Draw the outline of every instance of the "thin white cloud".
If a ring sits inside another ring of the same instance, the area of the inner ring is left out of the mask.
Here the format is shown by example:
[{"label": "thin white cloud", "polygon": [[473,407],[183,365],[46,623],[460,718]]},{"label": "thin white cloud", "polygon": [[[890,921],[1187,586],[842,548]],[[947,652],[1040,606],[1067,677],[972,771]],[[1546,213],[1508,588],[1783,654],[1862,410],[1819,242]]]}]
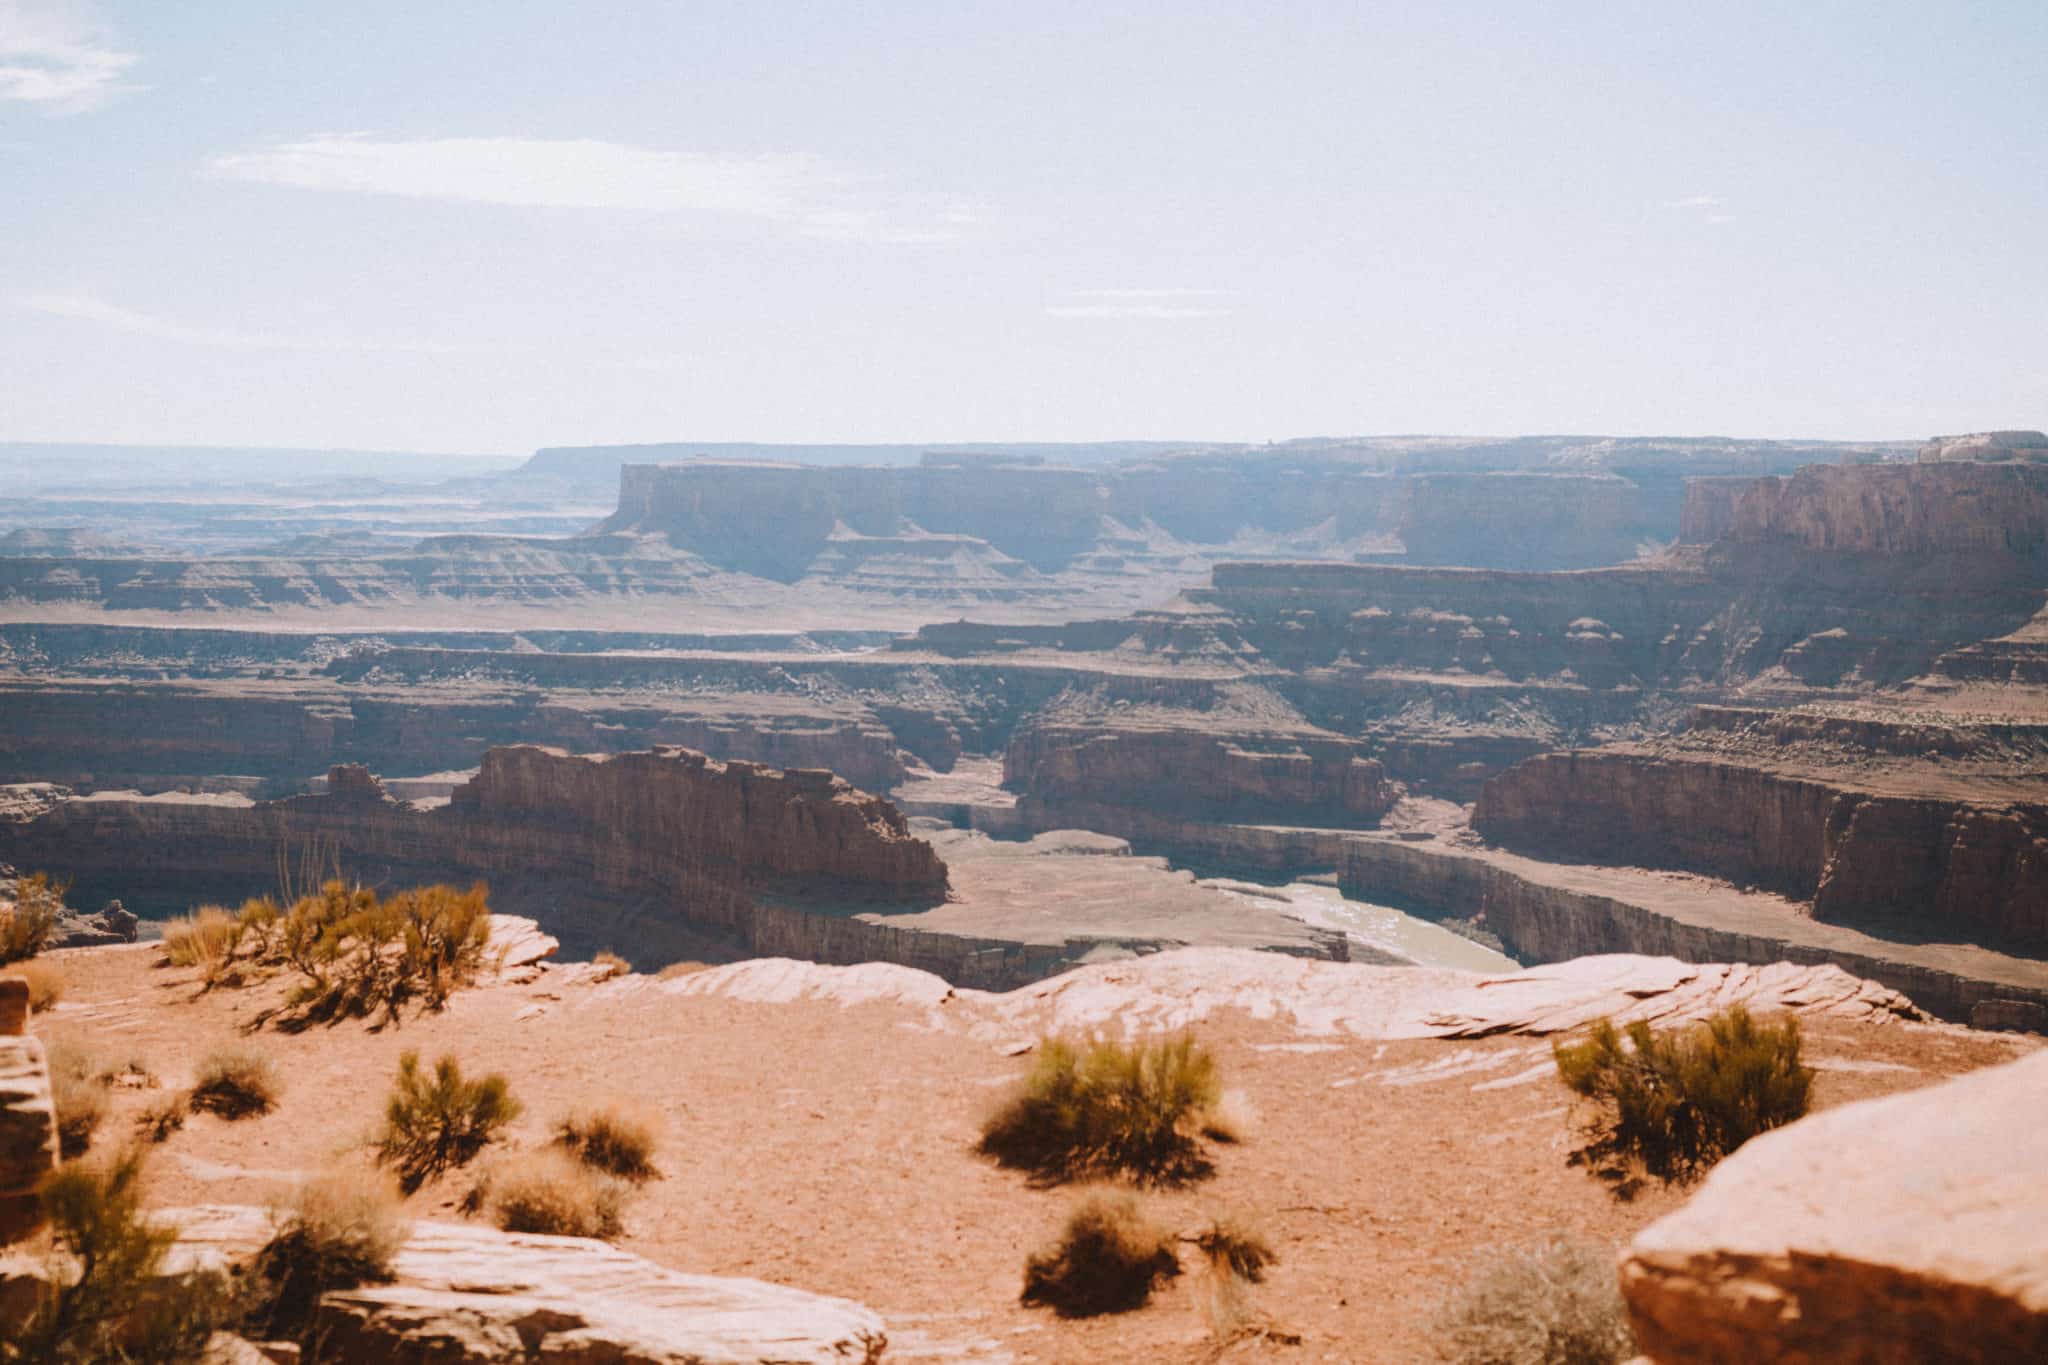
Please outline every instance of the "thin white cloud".
[{"label": "thin white cloud", "polygon": [[1694,209],[1717,208],[1724,204],[1724,199],[1719,196],[1708,194],[1698,194],[1667,201],[1664,207],[1676,209]]},{"label": "thin white cloud", "polygon": [[77,113],[97,108],[131,87],[122,83],[123,75],[138,57],[115,46],[111,31],[81,4],[65,0],[0,0],[0,101],[30,104],[49,114]]},{"label": "thin white cloud", "polygon": [[1050,304],[1043,310],[1047,316],[1069,319],[1122,319],[1185,320],[1227,316],[1230,310],[1213,305],[1229,296],[1227,289],[1170,287],[1166,288],[1099,288],[1068,291],[1061,302]]},{"label": "thin white cloud", "polygon": [[224,178],[320,191],[444,199],[517,206],[739,217],[763,221],[796,235],[831,241],[928,243],[960,240],[979,220],[971,208],[953,201],[893,191],[804,155],[731,156],[660,150],[598,140],[482,137],[397,140],[336,133],[219,156],[206,163],[209,173]]},{"label": "thin white cloud", "polygon": [[449,355],[503,351],[504,347],[397,340],[383,340],[337,337],[300,337],[193,326],[124,308],[85,292],[46,292],[27,293],[16,298],[15,305],[25,311],[97,324],[128,333],[186,345],[236,349],[329,352],[388,352]]}]

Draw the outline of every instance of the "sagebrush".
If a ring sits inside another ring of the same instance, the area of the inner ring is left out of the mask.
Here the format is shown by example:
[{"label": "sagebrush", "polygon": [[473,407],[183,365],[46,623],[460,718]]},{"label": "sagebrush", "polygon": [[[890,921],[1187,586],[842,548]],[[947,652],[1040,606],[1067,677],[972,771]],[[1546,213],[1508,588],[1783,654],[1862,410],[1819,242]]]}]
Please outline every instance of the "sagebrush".
[{"label": "sagebrush", "polygon": [[253,1261],[252,1272],[261,1294],[246,1311],[250,1326],[260,1328],[262,1335],[301,1336],[310,1325],[318,1298],[329,1291],[390,1281],[398,1252],[411,1231],[398,1192],[385,1172],[346,1165],[326,1171],[301,1183],[286,1202],[273,1209],[273,1236]]},{"label": "sagebrush", "polygon": [[1439,1310],[1436,1329],[1443,1356],[1453,1365],[1613,1365],[1636,1355],[1633,1338],[1618,1287],[1614,1255],[1610,1250],[1560,1237],[1532,1247],[1499,1252],[1473,1265]]},{"label": "sagebrush", "polygon": [[1777,1023],[1760,1023],[1738,1004],[1692,1027],[1658,1033],[1639,1020],[1618,1031],[1610,1019],[1597,1021],[1585,1041],[1553,1045],[1559,1076],[1568,1087],[1599,1106],[1580,1157],[1622,1182],[1636,1165],[1662,1181],[1691,1180],[1755,1135],[1803,1116],[1810,1106],[1813,1072],[1802,1063],[1802,1037],[1797,1019],[1789,1015]]},{"label": "sagebrush", "polygon": [[45,1051],[62,1158],[69,1161],[88,1151],[109,1107],[108,1068],[102,1065],[96,1055],[71,1042],[52,1042]]},{"label": "sagebrush", "polygon": [[53,938],[64,909],[63,896],[68,888],[64,883],[54,882],[45,874],[36,873],[21,876],[14,882],[12,904],[0,908],[0,965],[27,960],[41,952]]},{"label": "sagebrush", "polygon": [[1027,1258],[1021,1300],[1025,1305],[1050,1307],[1062,1317],[1080,1317],[1135,1310],[1148,1302],[1156,1287],[1180,1274],[1174,1236],[1149,1217],[1132,1194],[1124,1192],[1097,1192],[1086,1197],[1070,1215],[1057,1242]]},{"label": "sagebrush", "polygon": [[1027,1170],[1047,1182],[1101,1176],[1125,1176],[1143,1183],[1171,1183],[1199,1177],[1211,1169],[1198,1140],[1221,1095],[1214,1056],[1184,1033],[1167,1039],[1126,1043],[1100,1037],[1077,1042],[1059,1037],[1040,1040],[1031,1070],[1018,1088],[985,1121],[977,1150],[1002,1164]]},{"label": "sagebrush", "polygon": [[635,1181],[645,1181],[659,1176],[652,1159],[656,1148],[657,1122],[650,1113],[616,1102],[571,1110],[555,1124],[555,1141],[584,1164],[612,1175]]},{"label": "sagebrush", "polygon": [[190,1106],[231,1120],[268,1113],[276,1104],[281,1087],[280,1070],[268,1053],[254,1046],[229,1045],[213,1049],[200,1061],[189,1097]]},{"label": "sagebrush", "polygon": [[625,1189],[620,1183],[589,1168],[556,1147],[520,1154],[495,1164],[488,1173],[482,1198],[497,1226],[506,1231],[610,1239],[621,1231]]},{"label": "sagebrush", "polygon": [[402,1055],[397,1079],[387,1105],[384,1126],[375,1146],[380,1160],[393,1167],[408,1192],[449,1167],[465,1164],[523,1111],[503,1076],[493,1073],[472,1080],[464,1077],[459,1063],[453,1056],[442,1055],[430,1073],[422,1068],[416,1050]]},{"label": "sagebrush", "polygon": [[0,976],[18,978],[27,982],[31,1013],[42,1013],[62,999],[66,984],[62,971],[47,961],[24,960],[17,962],[0,972]]}]

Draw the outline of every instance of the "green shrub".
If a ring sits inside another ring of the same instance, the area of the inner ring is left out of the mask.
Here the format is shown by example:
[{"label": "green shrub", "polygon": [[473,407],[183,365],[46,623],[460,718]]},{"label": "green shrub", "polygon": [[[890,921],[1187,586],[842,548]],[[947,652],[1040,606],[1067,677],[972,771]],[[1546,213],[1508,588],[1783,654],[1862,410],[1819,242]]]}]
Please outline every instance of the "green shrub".
[{"label": "green shrub", "polygon": [[1134,1310],[1145,1305],[1158,1285],[1180,1274],[1173,1237],[1148,1218],[1133,1195],[1118,1192],[1090,1194],[1071,1214],[1057,1243],[1027,1257],[1022,1302],[1028,1306],[1047,1306],[1063,1317],[1079,1317]]},{"label": "green shrub", "polygon": [[387,1105],[385,1126],[376,1144],[379,1159],[394,1167],[408,1192],[449,1167],[466,1163],[523,1111],[502,1075],[490,1074],[473,1081],[464,1079],[458,1062],[451,1056],[440,1057],[431,1075],[421,1069],[417,1052],[409,1051],[402,1056],[396,1084]]},{"label": "green shrub", "polygon": [[1559,1076],[1569,1088],[1600,1106],[1588,1143],[1579,1156],[1613,1179],[1626,1180],[1625,1166],[1637,1164],[1661,1181],[1691,1180],[1756,1134],[1798,1119],[1808,1111],[1813,1072],[1801,1063],[1802,1035],[1796,1018],[1761,1025],[1739,1004],[1691,1028],[1658,1033],[1640,1021],[1627,1025],[1626,1040],[1609,1019],[1597,1022],[1584,1042],[1553,1045]]},{"label": "green shrub", "polygon": [[147,1221],[143,1213],[144,1158],[139,1151],[127,1151],[100,1170],[77,1164],[64,1165],[44,1182],[39,1197],[56,1246],[66,1253],[61,1272],[46,1283],[33,1313],[16,1340],[0,1345],[0,1359],[56,1365],[85,1365],[89,1362],[169,1362],[195,1360],[217,1324],[216,1308],[225,1287],[218,1276],[196,1276],[175,1287],[155,1283],[166,1254],[176,1237],[174,1229]]},{"label": "green shrub", "polygon": [[1530,1248],[1499,1253],[1477,1264],[1439,1311],[1436,1328],[1445,1358],[1454,1365],[1611,1365],[1634,1357],[1635,1346],[1619,1292],[1613,1254],[1600,1248],[1560,1239]]},{"label": "green shrub", "polygon": [[106,1070],[94,1055],[69,1042],[54,1042],[47,1048],[46,1057],[51,1083],[53,1107],[57,1121],[61,1156],[68,1162],[88,1151],[108,1109],[108,1087],[102,1077]]},{"label": "green shrub", "polygon": [[585,1165],[635,1182],[656,1178],[659,1174],[651,1160],[656,1147],[656,1122],[650,1115],[616,1103],[571,1111],[555,1124],[555,1141]]},{"label": "green shrub", "polygon": [[506,1231],[611,1239],[621,1231],[624,1190],[619,1183],[593,1172],[559,1149],[541,1149],[495,1164],[489,1172],[484,1199],[497,1226]]},{"label": "green shrub", "polygon": [[190,1106],[231,1119],[265,1114],[275,1106],[281,1082],[276,1062],[262,1049],[244,1046],[228,1046],[214,1049],[199,1064],[189,1099]]},{"label": "green shrub", "polygon": [[302,1335],[310,1325],[314,1308],[323,1293],[392,1280],[396,1257],[411,1230],[398,1193],[384,1172],[341,1166],[300,1183],[289,1200],[273,1212],[274,1234],[252,1263],[255,1280],[261,1285],[260,1300],[248,1310],[249,1323],[264,1334]]},{"label": "green shrub", "polygon": [[441,884],[400,891],[382,900],[370,889],[330,880],[317,896],[302,897],[285,913],[275,933],[275,956],[307,978],[289,997],[313,1019],[366,1015],[379,1010],[394,1021],[407,1003],[417,998],[428,1008],[439,1009],[454,990],[472,981],[484,962],[490,931],[487,889],[481,882],[464,891]]},{"label": "green shrub", "polygon": [[1040,1041],[1032,1069],[1021,1085],[985,1122],[977,1150],[1004,1165],[1026,1169],[1047,1183],[1100,1175],[1122,1175],[1147,1183],[1172,1183],[1200,1177],[1210,1171],[1197,1137],[1206,1116],[1215,1109],[1220,1093],[1213,1056],[1185,1034],[1166,1040],[1125,1044],[1100,1037],[1078,1044],[1057,1037]]},{"label": "green shrub", "polygon": [[20,877],[14,882],[12,903],[0,912],[0,966],[33,958],[45,948],[53,937],[64,908],[63,897],[68,888],[62,883],[53,883],[45,874],[37,873]]}]

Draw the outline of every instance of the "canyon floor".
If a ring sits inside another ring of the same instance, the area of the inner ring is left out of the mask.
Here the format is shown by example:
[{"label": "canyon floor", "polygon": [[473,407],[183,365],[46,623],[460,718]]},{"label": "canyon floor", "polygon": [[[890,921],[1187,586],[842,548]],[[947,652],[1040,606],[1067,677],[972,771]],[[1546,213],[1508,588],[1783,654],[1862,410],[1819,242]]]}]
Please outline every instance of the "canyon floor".
[{"label": "canyon floor", "polygon": [[[502,1071],[527,1107],[508,1145],[539,1145],[558,1114],[587,1101],[627,1097],[661,1116],[660,1179],[635,1197],[620,1245],[676,1269],[760,1278],[862,1301],[888,1321],[891,1360],[1062,1362],[1256,1358],[1402,1362],[1432,1359],[1432,1317],[1469,1262],[1489,1252],[1563,1231],[1614,1247],[1685,1197],[1657,1187],[1626,1203],[1567,1160],[1575,1144],[1571,1103],[1540,1036],[1375,1039],[1305,1026],[1299,1000],[1231,988],[1230,961],[1261,971],[1341,972],[1364,1012],[1391,1015],[1482,978],[1433,970],[1286,963],[1258,954],[1185,955],[1170,1006],[1114,1010],[1131,1023],[1199,1015],[1193,1028],[1258,1114],[1248,1142],[1219,1148],[1213,1179],[1147,1197],[1165,1222],[1192,1234],[1212,1211],[1238,1213],[1262,1227],[1281,1258],[1255,1304],[1300,1344],[1241,1340],[1219,1354],[1202,1315],[1199,1276],[1184,1276],[1141,1312],[1069,1322],[1017,1304],[1024,1252],[1052,1238],[1076,1194],[1035,1188],[972,1153],[980,1118],[1026,1064],[1020,1049],[1050,1017],[1027,991],[980,997],[903,968],[758,963],[603,980],[585,963],[553,963],[458,993],[447,1010],[378,1032],[356,1021],[287,1035],[253,1025],[285,988],[276,980],[208,993],[149,944],[55,952],[67,993],[37,1031],[117,1060],[136,1059],[173,1087],[211,1046],[253,1041],[279,1060],[287,1084],[275,1113],[235,1123],[197,1114],[157,1151],[152,1199],[159,1204],[262,1203],[364,1141],[403,1050],[456,1054],[468,1069]],[[1908,1089],[2033,1051],[2041,1040],[1875,1016],[1852,1019],[1815,1012],[1805,1020],[1819,1108]],[[454,1218],[475,1168],[426,1186],[409,1203],[419,1217]],[[111,1146],[154,1092],[124,1091],[100,1133]],[[1098,996],[1138,970],[1092,967],[1036,989],[1045,1000],[1088,973]]]}]

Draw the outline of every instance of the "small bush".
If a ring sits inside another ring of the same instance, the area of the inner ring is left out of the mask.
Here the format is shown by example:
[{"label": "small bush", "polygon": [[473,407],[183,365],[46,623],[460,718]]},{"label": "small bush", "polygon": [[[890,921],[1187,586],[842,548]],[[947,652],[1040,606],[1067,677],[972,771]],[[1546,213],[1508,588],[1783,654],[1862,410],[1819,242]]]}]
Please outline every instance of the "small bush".
[{"label": "small bush", "polygon": [[1224,1092],[1215,1104],[1199,1116],[1200,1133],[1211,1140],[1228,1144],[1239,1144],[1247,1141],[1257,1126],[1258,1114],[1245,1092],[1234,1089]]},{"label": "small bush", "polygon": [[136,1116],[136,1134],[142,1141],[152,1144],[160,1144],[185,1125],[190,1106],[189,1096],[183,1092],[176,1092],[143,1108]]},{"label": "small bush", "polygon": [[1618,1287],[1613,1255],[1600,1248],[1565,1240],[1555,1240],[1533,1248],[1500,1254],[1477,1265],[1439,1312],[1437,1328],[1446,1359],[1454,1365],[1610,1365],[1633,1357],[1635,1347]]},{"label": "small bush", "polygon": [[600,970],[595,980],[602,982],[631,974],[633,969],[629,962],[613,950],[605,949],[598,952],[592,959],[592,964]]},{"label": "small bush", "polygon": [[72,1044],[59,1042],[50,1045],[46,1053],[62,1158],[69,1161],[88,1151],[108,1109],[108,1087],[100,1078],[104,1069],[93,1055]]},{"label": "small bush", "polygon": [[615,1103],[592,1108],[574,1110],[556,1122],[555,1141],[584,1164],[612,1175],[638,1182],[659,1177],[652,1160],[656,1144],[656,1122],[650,1115]]},{"label": "small bush", "polygon": [[0,966],[33,958],[45,948],[53,937],[64,908],[63,897],[68,888],[62,883],[54,883],[44,874],[38,873],[21,877],[14,883],[12,904],[0,910]]},{"label": "small bush", "polygon": [[1777,1024],[1760,1024],[1739,1004],[1694,1027],[1658,1034],[1639,1021],[1626,1027],[1627,1046],[1610,1019],[1597,1022],[1586,1041],[1553,1046],[1560,1077],[1569,1088],[1600,1106],[1588,1144],[1578,1156],[1618,1182],[1628,1181],[1627,1166],[1636,1164],[1665,1182],[1690,1180],[1759,1133],[1797,1119],[1808,1111],[1813,1072],[1801,1063],[1801,1034],[1797,1019],[1789,1016]]},{"label": "small bush", "polygon": [[145,1162],[141,1152],[130,1150],[101,1170],[66,1164],[44,1182],[39,1197],[56,1245],[67,1253],[70,1270],[48,1282],[19,1339],[0,1347],[10,1359],[34,1362],[169,1362],[195,1359],[217,1324],[212,1308],[223,1288],[217,1277],[198,1277],[186,1287],[166,1293],[152,1284],[176,1235],[174,1229],[147,1221],[142,1211]]},{"label": "small bush", "polygon": [[402,1056],[396,1084],[387,1105],[385,1126],[376,1144],[379,1159],[393,1166],[408,1193],[447,1167],[466,1163],[523,1111],[502,1075],[490,1074],[473,1081],[464,1079],[458,1062],[451,1056],[440,1057],[431,1075],[421,1069],[417,1052],[409,1051]]},{"label": "small bush", "polygon": [[261,1049],[243,1046],[231,1046],[214,1049],[199,1063],[189,1105],[229,1119],[265,1114],[275,1106],[280,1085],[279,1070],[274,1060]]},{"label": "small bush", "polygon": [[494,1166],[489,1173],[485,1197],[496,1225],[506,1231],[597,1238],[612,1238],[621,1231],[624,1191],[620,1184],[597,1174],[558,1149],[545,1149],[520,1155]]},{"label": "small bush", "polygon": [[1217,1106],[1219,1090],[1213,1056],[1185,1034],[1168,1040],[1127,1044],[1099,1037],[1078,1045],[1059,1038],[1041,1040],[1032,1070],[1019,1088],[985,1123],[977,1150],[1004,1165],[1026,1169],[1048,1183],[1097,1175],[1123,1175],[1148,1183],[1171,1183],[1197,1178],[1210,1170],[1195,1137],[1203,1118]]},{"label": "small bush", "polygon": [[1248,1286],[1263,1283],[1267,1269],[1278,1261],[1277,1255],[1261,1234],[1238,1218],[1216,1218],[1193,1240],[1207,1262],[1208,1274],[1200,1286],[1202,1306],[1212,1334],[1224,1339],[1255,1331],[1276,1337],[1283,1335],[1251,1307]]},{"label": "small bush", "polygon": [[307,979],[291,993],[290,1002],[315,1020],[365,1015],[381,1010],[387,1019],[396,1020],[407,1003],[419,998],[427,1008],[439,1009],[454,990],[472,981],[484,962],[491,927],[486,888],[481,882],[464,891],[440,884],[401,891],[381,900],[373,890],[336,881],[326,882],[319,895],[301,898],[285,913],[275,935],[277,959],[297,969]]},{"label": "small bush", "polygon": [[342,1166],[302,1182],[288,1202],[273,1211],[274,1233],[252,1265],[262,1288],[262,1303],[251,1311],[251,1322],[269,1336],[280,1332],[296,1336],[305,1330],[322,1293],[391,1280],[396,1257],[411,1230],[398,1193],[384,1172]]},{"label": "small bush", "polygon": [[166,957],[173,967],[197,967],[209,986],[223,983],[230,975],[243,930],[236,919],[219,906],[207,905],[186,916],[170,921],[165,928],[163,941]]},{"label": "small bush", "polygon": [[1061,1317],[1079,1317],[1134,1310],[1145,1305],[1158,1285],[1180,1274],[1173,1236],[1151,1221],[1129,1193],[1096,1193],[1086,1198],[1068,1219],[1059,1242],[1027,1258],[1022,1302],[1028,1306],[1049,1306]]},{"label": "small bush", "polygon": [[30,1008],[35,1014],[45,1011],[62,999],[66,983],[62,972],[48,961],[21,961],[7,968],[1,975],[21,978],[28,983]]}]

